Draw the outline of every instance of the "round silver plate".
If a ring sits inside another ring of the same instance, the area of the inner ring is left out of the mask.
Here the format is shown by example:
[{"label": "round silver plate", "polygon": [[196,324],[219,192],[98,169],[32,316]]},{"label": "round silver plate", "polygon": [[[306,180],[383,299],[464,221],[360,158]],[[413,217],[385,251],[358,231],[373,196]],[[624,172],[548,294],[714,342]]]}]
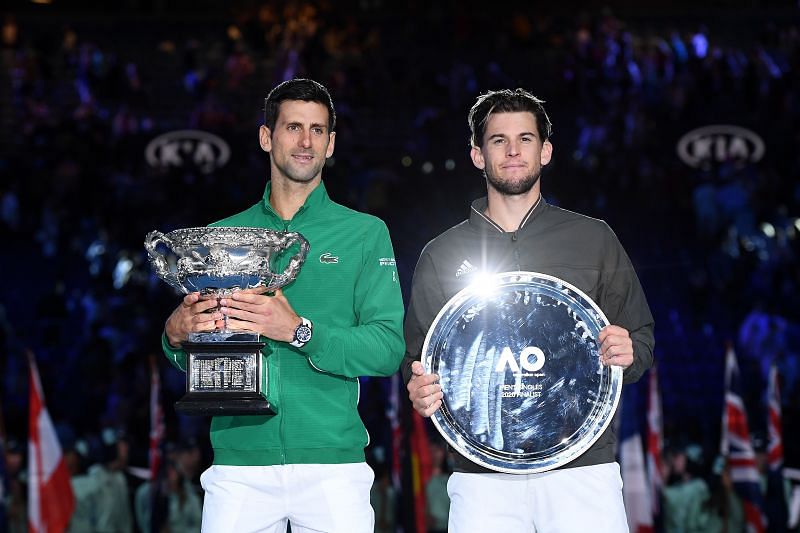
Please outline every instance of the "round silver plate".
[{"label": "round silver plate", "polygon": [[595,442],[611,422],[619,400],[622,386],[622,368],[602,366],[599,359],[598,332],[609,323],[600,308],[579,289],[558,278],[540,273],[516,271],[497,274],[480,279],[454,296],[439,313],[428,332],[423,348],[422,359],[426,373],[438,373],[444,396],[443,405],[432,417],[434,424],[449,444],[465,457],[484,467],[501,472],[525,474],[542,472],[559,467],[578,457]]}]

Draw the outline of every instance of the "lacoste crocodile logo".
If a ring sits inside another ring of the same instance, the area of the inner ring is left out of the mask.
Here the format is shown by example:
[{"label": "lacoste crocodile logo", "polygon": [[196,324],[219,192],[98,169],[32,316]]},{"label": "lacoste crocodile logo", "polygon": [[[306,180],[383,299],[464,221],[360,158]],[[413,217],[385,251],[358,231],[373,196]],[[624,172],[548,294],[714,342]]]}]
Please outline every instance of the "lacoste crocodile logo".
[{"label": "lacoste crocodile logo", "polygon": [[327,252],[320,255],[319,259],[320,263],[329,264],[334,264],[339,262],[339,258],[338,256],[334,256],[329,252]]}]

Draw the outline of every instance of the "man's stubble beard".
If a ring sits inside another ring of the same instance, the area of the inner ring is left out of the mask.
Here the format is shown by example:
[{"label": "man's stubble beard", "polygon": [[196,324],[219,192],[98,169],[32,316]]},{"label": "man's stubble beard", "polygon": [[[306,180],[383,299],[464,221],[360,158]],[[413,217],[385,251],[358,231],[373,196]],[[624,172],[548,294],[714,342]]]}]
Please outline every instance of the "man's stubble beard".
[{"label": "man's stubble beard", "polygon": [[523,179],[511,182],[500,180],[484,170],[484,174],[489,185],[499,193],[506,196],[514,196],[526,194],[534,187],[541,177],[541,168],[536,173],[525,176]]}]

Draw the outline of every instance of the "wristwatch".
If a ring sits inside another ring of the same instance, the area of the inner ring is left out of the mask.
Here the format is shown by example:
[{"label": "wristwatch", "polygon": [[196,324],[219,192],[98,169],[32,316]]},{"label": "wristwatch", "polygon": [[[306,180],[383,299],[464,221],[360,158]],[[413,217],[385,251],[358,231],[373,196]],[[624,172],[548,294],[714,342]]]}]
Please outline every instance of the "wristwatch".
[{"label": "wristwatch", "polygon": [[294,331],[294,337],[290,345],[299,348],[303,347],[308,342],[311,340],[313,331],[313,325],[311,321],[301,316],[301,321]]}]

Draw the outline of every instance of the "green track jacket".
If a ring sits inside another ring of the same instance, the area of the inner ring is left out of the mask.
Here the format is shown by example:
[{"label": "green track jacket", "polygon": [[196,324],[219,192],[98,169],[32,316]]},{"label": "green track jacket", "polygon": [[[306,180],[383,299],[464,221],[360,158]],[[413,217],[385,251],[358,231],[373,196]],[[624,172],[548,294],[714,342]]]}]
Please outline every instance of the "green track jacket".
[{"label": "green track jacket", "polygon": [[[397,371],[405,349],[402,328],[404,310],[393,250],[387,228],[381,219],[349,209],[331,201],[321,182],[290,221],[283,220],[268,203],[272,184],[268,183],[262,200],[250,208],[212,225],[255,227],[299,232],[310,242],[310,251],[296,279],[282,290],[296,313],[313,321],[313,337],[303,348],[297,349],[286,343],[262,338],[268,345],[263,349],[268,375],[268,398],[278,413],[270,416],[213,417],[211,428],[211,441],[214,451],[214,465],[271,465],[305,463],[347,463],[365,461],[364,449],[368,442],[368,434],[358,414],[359,376],[388,376]],[[183,350],[174,350],[163,335],[163,349],[172,364],[185,371],[186,356]]]}]

